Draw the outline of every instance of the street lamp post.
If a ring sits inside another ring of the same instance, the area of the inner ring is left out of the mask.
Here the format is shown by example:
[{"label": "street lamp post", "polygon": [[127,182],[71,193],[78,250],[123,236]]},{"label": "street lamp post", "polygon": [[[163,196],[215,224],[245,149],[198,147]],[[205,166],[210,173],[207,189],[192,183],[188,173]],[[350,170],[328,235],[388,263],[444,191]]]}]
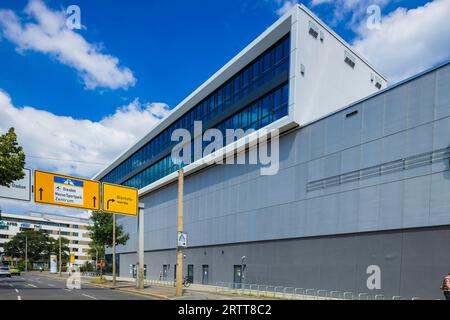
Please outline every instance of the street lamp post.
[{"label": "street lamp post", "polygon": [[28,255],[27,257],[28,248],[27,237],[26,235],[25,248],[25,272],[28,272]]},{"label": "street lamp post", "polygon": [[97,247],[94,246],[94,248],[96,252],[95,269],[97,273],[98,256],[98,251]]},{"label": "street lamp post", "polygon": [[59,277],[62,277],[62,248],[61,231],[61,226],[59,223]]}]

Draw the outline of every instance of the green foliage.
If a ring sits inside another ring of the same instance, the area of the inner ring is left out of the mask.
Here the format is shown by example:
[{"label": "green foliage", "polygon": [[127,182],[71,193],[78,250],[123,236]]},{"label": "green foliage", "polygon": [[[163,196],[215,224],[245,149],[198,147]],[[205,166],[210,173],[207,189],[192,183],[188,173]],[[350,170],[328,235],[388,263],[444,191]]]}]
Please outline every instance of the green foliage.
[{"label": "green foliage", "polygon": [[17,140],[17,136],[14,130],[14,128],[10,128],[6,134],[0,136],[0,186],[5,186],[9,187],[12,182],[22,179],[24,176],[23,170],[25,165],[25,154],[23,151],[22,147],[18,145]]},{"label": "green foliage", "polygon": [[95,269],[94,265],[88,261],[89,262],[86,262],[82,267],[81,265],[80,271],[83,272],[93,272]]},{"label": "green foliage", "polygon": [[[93,223],[92,225],[88,227],[92,241],[90,244],[90,248],[89,253],[92,258],[96,257],[96,248],[98,251],[98,262],[105,262],[105,247],[112,247],[113,243],[113,218],[112,214],[104,213],[100,211],[93,211],[92,214],[91,219]],[[129,234],[125,234],[122,226],[116,224],[116,245],[125,245],[129,238]],[[103,267],[100,267],[101,272],[103,272]]]},{"label": "green foliage", "polygon": [[[105,213],[98,211],[93,211],[91,219],[93,221],[93,225],[88,228],[90,232],[91,238],[95,245],[101,247],[107,246],[108,247],[112,247],[113,241],[113,217],[111,214]],[[116,224],[116,245],[125,245],[129,238],[129,234],[125,234],[123,230],[123,226]]]},{"label": "green foliage", "polygon": [[[4,255],[14,258],[18,258],[25,259],[25,254],[26,242],[28,248],[27,253],[29,262],[48,261],[51,254],[59,254],[59,240],[51,237],[45,232],[41,230],[27,230],[17,234],[8,242],[4,245]],[[69,253],[68,240],[64,238],[61,239],[62,245],[62,259],[68,259]]]}]

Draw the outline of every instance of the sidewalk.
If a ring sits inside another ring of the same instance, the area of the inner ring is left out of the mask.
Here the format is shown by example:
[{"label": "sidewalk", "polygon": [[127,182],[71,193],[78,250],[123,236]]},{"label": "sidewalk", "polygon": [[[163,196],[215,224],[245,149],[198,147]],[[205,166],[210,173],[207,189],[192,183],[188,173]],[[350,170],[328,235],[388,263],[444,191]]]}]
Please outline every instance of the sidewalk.
[{"label": "sidewalk", "polygon": [[[169,286],[168,283],[165,285],[150,284],[151,281],[146,280],[145,289],[137,289],[135,286],[135,280],[130,278],[123,278],[117,277],[116,287],[112,286],[112,276],[105,276],[106,281],[108,282],[100,284],[91,282],[97,278],[82,276],[80,283],[112,290],[119,290],[125,292],[152,297],[163,300],[252,300],[263,299],[253,296],[218,293],[214,292],[215,288],[211,286],[191,285],[191,287],[187,289],[185,288],[182,297],[176,297],[173,285]],[[52,275],[48,273],[36,273],[42,276],[57,279],[62,279],[57,275]],[[63,279],[68,279],[68,274],[62,274]],[[201,287],[212,287],[210,288],[199,288]]]}]

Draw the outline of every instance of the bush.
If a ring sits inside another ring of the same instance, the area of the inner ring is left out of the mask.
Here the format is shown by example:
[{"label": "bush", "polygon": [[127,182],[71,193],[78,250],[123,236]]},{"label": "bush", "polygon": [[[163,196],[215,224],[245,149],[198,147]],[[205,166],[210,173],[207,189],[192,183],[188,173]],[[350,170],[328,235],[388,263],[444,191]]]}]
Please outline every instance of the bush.
[{"label": "bush", "polygon": [[83,272],[91,272],[95,271],[95,268],[93,264],[89,262],[86,262],[82,267],[81,265],[80,271]]}]

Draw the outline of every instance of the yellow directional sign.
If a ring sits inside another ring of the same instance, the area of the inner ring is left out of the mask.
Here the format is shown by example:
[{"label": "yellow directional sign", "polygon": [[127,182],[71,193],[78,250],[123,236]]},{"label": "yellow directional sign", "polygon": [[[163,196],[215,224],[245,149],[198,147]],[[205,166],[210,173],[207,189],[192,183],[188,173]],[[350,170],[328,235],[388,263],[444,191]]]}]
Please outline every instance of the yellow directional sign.
[{"label": "yellow directional sign", "polygon": [[92,210],[100,210],[100,182],[91,180],[82,179],[74,177],[40,171],[35,171],[34,176],[34,199],[36,203],[40,203]]},{"label": "yellow directional sign", "polygon": [[120,214],[131,215],[136,216],[138,212],[138,190],[134,188],[125,187],[120,185],[116,185],[107,183],[102,183],[103,195],[103,211],[115,214]]}]

